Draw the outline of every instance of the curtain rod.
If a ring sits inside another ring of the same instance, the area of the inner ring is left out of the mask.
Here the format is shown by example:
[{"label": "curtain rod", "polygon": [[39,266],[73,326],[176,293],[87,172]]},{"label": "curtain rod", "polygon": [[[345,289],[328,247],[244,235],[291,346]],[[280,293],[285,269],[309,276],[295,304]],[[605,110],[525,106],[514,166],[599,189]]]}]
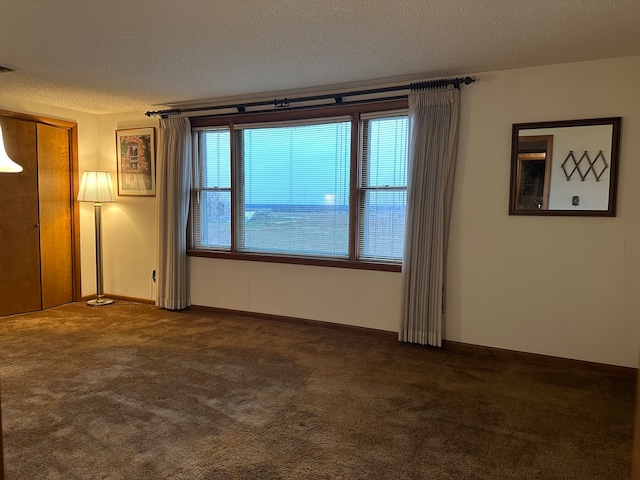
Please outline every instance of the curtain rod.
[{"label": "curtain rod", "polygon": [[[430,80],[411,83],[407,85],[387,87],[328,94],[291,98],[277,99],[244,103],[212,106],[197,107],[178,109],[180,108],[155,111],[148,111],[144,114],[149,117],[158,116],[165,118],[171,115],[177,115],[189,112],[236,109],[238,113],[245,113],[247,107],[271,106],[277,109],[305,108],[303,107],[290,107],[291,103],[333,99],[337,105],[361,103],[363,100],[345,101],[345,97],[368,95],[395,91],[410,90],[416,92],[427,90],[439,89],[451,85],[458,89],[462,84],[468,85],[476,81],[473,77],[464,77]],[[383,98],[387,100],[406,98],[407,94]],[[368,101],[377,101],[382,100],[376,98]]]}]

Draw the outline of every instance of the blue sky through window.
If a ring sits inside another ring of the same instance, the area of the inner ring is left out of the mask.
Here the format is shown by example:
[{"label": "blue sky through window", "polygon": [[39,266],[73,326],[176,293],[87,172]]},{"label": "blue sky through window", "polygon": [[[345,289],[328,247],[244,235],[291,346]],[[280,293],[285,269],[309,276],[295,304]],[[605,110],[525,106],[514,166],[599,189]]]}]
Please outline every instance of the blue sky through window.
[{"label": "blue sky through window", "polygon": [[349,195],[350,135],[351,127],[350,122],[338,122],[327,124],[305,125],[269,128],[246,129],[242,131],[245,187],[245,201],[247,205],[275,204],[306,205],[348,205]]}]

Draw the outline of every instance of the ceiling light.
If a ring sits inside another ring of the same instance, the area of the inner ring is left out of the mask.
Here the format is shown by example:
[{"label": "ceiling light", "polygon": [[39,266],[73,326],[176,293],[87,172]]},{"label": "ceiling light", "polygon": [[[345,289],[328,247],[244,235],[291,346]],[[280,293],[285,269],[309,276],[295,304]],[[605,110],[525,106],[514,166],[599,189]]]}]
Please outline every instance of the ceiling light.
[{"label": "ceiling light", "polygon": [[2,128],[0,125],[0,173],[18,173],[23,171],[23,168],[12,160],[8,155],[5,148],[4,143],[2,132]]}]

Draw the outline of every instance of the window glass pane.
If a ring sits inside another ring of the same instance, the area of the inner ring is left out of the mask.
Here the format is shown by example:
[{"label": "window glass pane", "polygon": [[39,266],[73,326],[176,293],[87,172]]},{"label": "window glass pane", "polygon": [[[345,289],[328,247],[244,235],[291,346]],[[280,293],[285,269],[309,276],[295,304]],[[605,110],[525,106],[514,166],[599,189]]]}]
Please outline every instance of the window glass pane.
[{"label": "window glass pane", "polygon": [[199,193],[199,202],[196,206],[196,217],[202,220],[195,223],[196,246],[201,247],[217,249],[230,249],[231,245],[231,193],[228,189],[227,191],[207,190]]},{"label": "window glass pane", "polygon": [[365,191],[361,197],[360,212],[359,245],[358,258],[367,260],[392,261],[401,261],[403,253],[407,174],[408,140],[408,121],[406,115],[381,118],[374,118],[363,121],[363,160],[361,186]]},{"label": "window glass pane", "polygon": [[365,186],[406,186],[407,178],[407,161],[408,149],[407,145],[408,121],[406,116],[388,118],[370,119],[365,127],[366,136],[364,150],[366,157],[366,168],[363,180]]},{"label": "window glass pane", "polygon": [[192,218],[194,247],[198,249],[217,249],[230,250],[231,244],[231,167],[230,144],[230,131],[228,127],[203,130],[197,130],[195,138],[195,182],[196,192],[193,199]]},{"label": "window glass pane", "polygon": [[366,259],[397,260],[402,260],[403,251],[406,203],[406,191],[400,190],[370,190],[365,192],[364,210],[361,214],[362,222],[361,230],[362,234],[360,258]]},{"label": "window glass pane", "polygon": [[199,152],[202,159],[202,168],[199,186],[205,188],[231,188],[230,157],[230,136],[228,127],[223,129],[207,130],[201,132],[201,151]]},{"label": "window glass pane", "polygon": [[239,208],[238,219],[244,227],[238,240],[241,251],[266,253],[340,257],[348,257],[349,219],[350,139],[351,127],[349,120],[329,123],[298,124],[268,128],[246,128],[236,132],[238,151],[242,165],[239,177],[239,186],[243,191],[244,208]]}]

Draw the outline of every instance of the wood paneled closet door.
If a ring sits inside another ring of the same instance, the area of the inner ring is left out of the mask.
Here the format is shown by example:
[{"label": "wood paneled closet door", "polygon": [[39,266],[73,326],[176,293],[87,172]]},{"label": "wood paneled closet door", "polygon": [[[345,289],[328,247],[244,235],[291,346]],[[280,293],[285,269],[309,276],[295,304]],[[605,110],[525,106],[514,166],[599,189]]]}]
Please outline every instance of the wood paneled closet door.
[{"label": "wood paneled closet door", "polygon": [[24,168],[23,172],[16,174],[0,174],[0,315],[33,311],[73,301],[72,188],[70,184],[70,143],[68,130],[27,120],[0,118],[7,154]]},{"label": "wood paneled closet door", "polygon": [[1,121],[5,146],[8,155],[23,167],[23,172],[16,174],[0,174],[0,315],[37,310],[41,309],[39,235],[37,165],[36,123],[12,119],[6,120]]},{"label": "wood paneled closet door", "polygon": [[43,309],[73,301],[72,240],[71,202],[72,189],[70,178],[69,131],[48,125],[38,124],[37,129],[39,214],[40,222],[40,260],[42,303]]}]

